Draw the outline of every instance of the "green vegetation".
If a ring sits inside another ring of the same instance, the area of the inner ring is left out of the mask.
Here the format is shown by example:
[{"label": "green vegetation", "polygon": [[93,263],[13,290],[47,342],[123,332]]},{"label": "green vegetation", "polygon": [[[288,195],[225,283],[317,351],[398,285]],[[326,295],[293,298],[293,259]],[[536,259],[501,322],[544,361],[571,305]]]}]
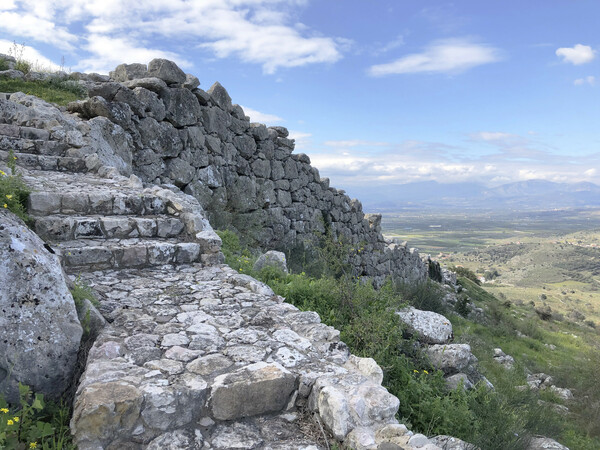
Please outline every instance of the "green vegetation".
[{"label": "green vegetation", "polygon": [[12,93],[17,92],[21,92],[38,97],[48,102],[63,106],[67,105],[70,102],[81,99],[85,97],[85,91],[76,81],[70,80],[61,80],[54,78],[38,81],[29,81],[14,79],[6,79],[0,78],[0,92]]},{"label": "green vegetation", "polygon": [[[511,308],[467,278],[459,279],[464,289],[458,304],[465,308],[469,300],[486,309],[487,324],[475,323],[444,309],[440,299],[442,293],[438,286],[431,282],[416,286],[397,286],[389,282],[377,291],[369,284],[343,273],[337,278],[330,273],[316,278],[304,272],[285,274],[267,266],[259,274],[252,271],[254,259],[249,249],[243,249],[233,232],[220,232],[227,263],[235,269],[253,276],[270,285],[275,292],[302,310],[317,311],[323,322],[340,330],[341,338],[355,355],[374,358],[384,370],[384,386],[401,401],[397,418],[414,430],[428,435],[449,434],[473,443],[483,449],[525,449],[532,435],[539,434],[558,439],[574,448],[589,449],[600,448],[600,441],[586,417],[564,418],[540,401],[559,402],[551,394],[517,389],[516,386],[526,384],[523,365],[533,370],[550,373],[562,382],[562,374],[543,365],[545,359],[537,354],[544,352],[544,339],[559,343],[553,336],[544,332],[534,315],[524,322],[512,316]],[[448,390],[441,372],[434,370],[415,342],[407,337],[394,311],[410,303],[419,308],[443,312],[453,324],[458,342],[468,342],[481,363],[481,370],[496,388],[491,391],[484,384],[466,392],[460,388],[453,391]],[[507,371],[492,360],[493,348],[499,346],[512,355],[530,354],[514,370]],[[580,380],[591,397],[586,406],[592,410],[597,397],[592,396],[592,385]],[[327,254],[328,245],[319,250],[324,261],[337,256],[340,250]],[[522,341],[515,336],[516,329],[529,336]],[[558,359],[572,353],[572,349],[560,350]],[[590,371],[595,361],[590,360],[586,366]]]},{"label": "green vegetation", "polygon": [[[79,277],[74,281],[70,291],[72,296],[77,310],[84,333],[84,338],[88,338],[91,330],[91,324],[90,309],[86,307],[86,300],[90,302],[94,307],[98,307],[100,304],[96,298],[91,287],[84,282],[83,283]],[[81,318],[82,314],[84,318]]]},{"label": "green vegetation", "polygon": [[0,448],[10,450],[32,449],[57,450],[74,449],[71,439],[69,427],[70,413],[68,406],[61,404],[45,403],[42,394],[33,394],[28,386],[19,384],[19,392],[20,396],[19,405],[10,405],[0,396]]},{"label": "green vegetation", "polygon": [[[0,92],[8,93],[21,92],[38,97],[48,102],[64,106],[70,102],[86,97],[86,90],[74,80],[52,77],[46,80],[29,81],[5,78],[0,77]],[[16,60],[14,69],[27,74],[32,71],[47,73],[52,73],[51,69],[40,65],[37,61],[35,62],[29,61],[23,58],[23,54],[25,50],[25,45],[14,42],[9,52]],[[0,58],[0,71],[9,69],[8,61]]]},{"label": "green vegetation", "polygon": [[16,168],[16,158],[12,149],[8,155],[8,160],[6,164],[10,172],[8,174],[0,169],[0,208],[8,209],[27,223],[30,223],[30,219],[26,212],[28,198],[30,191],[23,181]]}]

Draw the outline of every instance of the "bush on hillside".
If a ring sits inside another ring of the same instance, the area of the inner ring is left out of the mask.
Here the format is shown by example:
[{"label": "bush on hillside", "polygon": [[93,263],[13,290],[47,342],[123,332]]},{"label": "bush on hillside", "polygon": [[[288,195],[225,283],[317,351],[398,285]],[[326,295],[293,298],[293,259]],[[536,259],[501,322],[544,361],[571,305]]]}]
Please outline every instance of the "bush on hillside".
[{"label": "bush on hillside", "polygon": [[449,268],[449,269],[453,271],[457,274],[458,277],[462,277],[466,278],[470,280],[478,285],[482,284],[481,283],[477,275],[471,270],[465,267],[461,266],[453,266]]}]

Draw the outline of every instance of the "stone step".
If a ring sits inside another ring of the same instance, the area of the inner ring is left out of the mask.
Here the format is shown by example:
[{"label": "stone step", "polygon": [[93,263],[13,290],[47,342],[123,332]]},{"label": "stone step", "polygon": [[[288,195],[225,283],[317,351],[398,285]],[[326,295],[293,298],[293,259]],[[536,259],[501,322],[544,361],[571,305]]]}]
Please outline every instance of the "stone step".
[{"label": "stone step", "polygon": [[80,192],[48,191],[35,191],[30,194],[28,204],[28,212],[34,216],[45,216],[53,214],[74,215],[100,214],[106,216],[112,216],[117,215],[122,216],[161,215],[169,213],[168,208],[164,200],[150,194],[136,193],[112,193],[106,190],[94,190],[92,185]]},{"label": "stone step", "polygon": [[[273,293],[269,287],[226,266],[192,265],[99,271],[81,274],[81,280],[92,287],[100,304],[99,308],[112,324],[102,330],[90,351],[75,399],[71,431],[79,449],[117,448],[158,450],[167,448],[228,450],[245,448],[283,450],[327,448],[319,443],[322,432],[314,434],[310,412],[318,414],[320,422],[340,441],[350,435],[348,448],[377,448],[375,431],[394,425],[396,430],[385,429],[381,440],[407,432],[393,419],[400,403],[381,386],[383,373],[373,360],[351,357],[337,330],[322,323],[315,312],[302,312]],[[370,439],[369,446],[354,446],[351,434]]]},{"label": "stone step", "polygon": [[44,139],[38,139],[16,136],[8,136],[0,134],[0,150],[8,151],[12,150],[17,153],[24,153],[53,156],[63,156],[68,153],[69,147],[66,143]]},{"label": "stone step", "polygon": [[44,239],[55,241],[64,241],[76,239],[116,239],[145,238],[173,238],[182,235],[185,231],[185,225],[178,217],[164,215],[152,216],[97,216],[50,215],[42,217],[35,217],[35,224],[34,228],[37,234]]},{"label": "stone step", "polygon": [[[17,166],[38,170],[49,171],[83,172],[87,171],[85,160],[83,158],[75,157],[56,156],[46,155],[41,155],[30,153],[13,153],[13,156],[16,157],[16,162]],[[9,151],[0,150],[0,160],[7,161],[10,157]]]},{"label": "stone step", "polygon": [[202,244],[198,242],[181,242],[176,239],[78,239],[68,241],[50,242],[50,246],[61,258],[66,270],[71,272],[90,271],[105,269],[140,268],[160,265],[175,264],[187,264],[200,261],[202,254]]}]

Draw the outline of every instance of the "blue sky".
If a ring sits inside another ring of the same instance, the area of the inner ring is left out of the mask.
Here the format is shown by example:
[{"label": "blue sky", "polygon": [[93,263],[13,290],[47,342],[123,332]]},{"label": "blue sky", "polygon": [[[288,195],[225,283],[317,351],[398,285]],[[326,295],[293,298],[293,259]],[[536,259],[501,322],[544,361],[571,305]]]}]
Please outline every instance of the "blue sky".
[{"label": "blue sky", "polygon": [[476,181],[492,185],[528,179],[599,182],[600,168],[600,3],[596,0],[461,0],[453,1],[401,0],[137,0],[0,0],[0,52],[7,52],[13,41],[25,44],[25,56],[48,68],[63,63],[68,70],[107,72],[122,62],[148,62],[156,56],[175,60],[185,71],[197,75],[205,89],[219,80],[253,120],[287,127],[296,139],[298,152],[307,153],[324,176],[330,176],[333,185],[357,192],[359,186],[432,180],[443,182]]}]

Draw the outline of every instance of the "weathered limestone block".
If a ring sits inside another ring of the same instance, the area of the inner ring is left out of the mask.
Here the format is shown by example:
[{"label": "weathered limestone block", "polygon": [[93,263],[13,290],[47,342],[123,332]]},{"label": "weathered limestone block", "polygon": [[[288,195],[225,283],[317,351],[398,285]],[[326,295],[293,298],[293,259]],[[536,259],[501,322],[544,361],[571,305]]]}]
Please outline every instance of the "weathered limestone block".
[{"label": "weathered limestone block", "polygon": [[134,386],[125,382],[115,381],[97,383],[86,386],[78,396],[75,402],[73,416],[71,423],[71,430],[78,447],[82,449],[104,448],[113,441],[118,439],[121,434],[130,433],[139,419],[143,398],[141,391]]},{"label": "weathered limestone block", "polygon": [[163,97],[166,109],[166,119],[174,126],[178,128],[193,125],[198,122],[200,115],[200,105],[196,97],[187,88],[172,88],[164,92],[164,97]]},{"label": "weathered limestone block", "polygon": [[97,154],[99,159],[104,165],[114,167],[123,175],[128,176],[132,174],[132,139],[130,135],[123,130],[123,128],[104,117],[96,117],[89,120],[90,131],[86,142],[86,146],[92,149]]},{"label": "weathered limestone block", "polygon": [[232,102],[231,98],[226,90],[219,82],[216,82],[209,88],[208,93],[213,101],[222,109],[229,112],[232,108]]},{"label": "weathered limestone block", "polygon": [[446,344],[452,337],[452,326],[449,320],[442,315],[429,311],[422,311],[413,307],[409,307],[395,313],[400,317],[400,320],[406,324],[412,332],[416,334],[419,340],[426,343],[437,344]]},{"label": "weathered limestone block", "polygon": [[285,273],[288,273],[286,258],[284,252],[275,251],[271,250],[261,255],[256,261],[253,267],[253,270],[258,271],[262,270],[265,267],[273,267],[280,270]]},{"label": "weathered limestone block", "polygon": [[44,248],[44,242],[19,219],[4,208],[0,213],[0,309],[4,312],[0,317],[0,392],[10,402],[17,402],[19,398],[18,387],[19,382],[29,386],[36,392],[42,393],[52,398],[58,398],[70,385],[75,368],[82,332],[73,301],[57,257]]},{"label": "weathered limestone block", "polygon": [[136,87],[133,91],[133,93],[137,99],[143,106],[143,114],[139,117],[145,117],[143,116],[151,117],[160,122],[166,117],[166,109],[163,102],[156,93],[142,87]]},{"label": "weathered limestone block", "polygon": [[546,437],[540,436],[536,436],[532,438],[528,447],[527,450],[570,450],[565,446],[552,439]]},{"label": "weathered limestone block", "polygon": [[183,84],[183,87],[193,91],[195,89],[200,85],[200,83],[199,79],[195,76],[191,74],[186,74],[186,80]]},{"label": "weathered limestone block", "polygon": [[447,374],[451,374],[463,371],[465,369],[470,365],[474,364],[477,360],[471,352],[470,344],[453,344],[441,345],[437,345],[433,345],[426,349],[425,351],[431,362],[435,368],[441,370]]},{"label": "weathered limestone block", "polygon": [[291,395],[295,389],[296,383],[296,377],[282,366],[276,363],[257,362],[257,363],[246,366],[236,371],[216,377],[212,387],[210,401],[213,417],[219,420],[230,420],[282,410],[287,404]]},{"label": "weathered limestone block", "polygon": [[176,84],[174,83],[182,84],[186,82],[186,75],[174,62],[164,59],[157,58],[152,60],[148,65],[148,76],[158,78],[169,84]]},{"label": "weathered limestone block", "polygon": [[179,158],[173,158],[167,162],[167,166],[166,175],[174,182],[176,186],[183,187],[192,181],[196,172],[194,168],[189,164],[183,160]]},{"label": "weathered limestone block", "polygon": [[114,80],[118,82],[124,82],[130,80],[148,77],[148,73],[146,64],[134,63],[132,64],[121,64],[116,67],[114,71],[109,72],[109,76]]}]

